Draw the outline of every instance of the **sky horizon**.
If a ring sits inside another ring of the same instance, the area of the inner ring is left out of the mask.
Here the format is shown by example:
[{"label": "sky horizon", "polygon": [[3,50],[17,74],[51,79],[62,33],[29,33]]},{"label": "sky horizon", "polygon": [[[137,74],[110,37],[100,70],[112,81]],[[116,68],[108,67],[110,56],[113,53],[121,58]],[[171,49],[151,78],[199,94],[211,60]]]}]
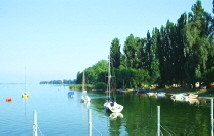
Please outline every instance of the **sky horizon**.
[{"label": "sky horizon", "polygon": [[[159,0],[147,1],[149,0],[124,1],[120,0],[116,1],[100,1],[96,0],[88,1],[52,0],[54,1],[40,0],[35,1],[13,0],[2,0],[0,6],[0,31],[0,57],[1,61],[0,74],[0,83],[24,83],[26,78],[27,83],[39,83],[40,81],[61,80],[75,79],[77,72],[81,72],[85,69],[94,65],[99,61],[103,59],[107,59],[109,53],[111,42],[114,38],[120,39],[121,48],[123,48],[124,40],[132,33],[135,37],[146,37],[147,31],[151,31],[154,27],[160,28],[163,24],[165,27],[167,20],[177,24],[177,19],[185,12],[190,12],[192,5],[196,3],[196,0]],[[212,0],[201,0],[203,9],[212,15]]]}]

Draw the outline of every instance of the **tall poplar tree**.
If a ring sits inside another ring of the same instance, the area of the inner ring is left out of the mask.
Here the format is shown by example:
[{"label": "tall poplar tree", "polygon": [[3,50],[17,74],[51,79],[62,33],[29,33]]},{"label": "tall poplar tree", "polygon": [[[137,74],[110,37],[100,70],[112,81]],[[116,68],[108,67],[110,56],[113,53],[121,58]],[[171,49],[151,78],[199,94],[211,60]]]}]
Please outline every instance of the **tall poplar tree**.
[{"label": "tall poplar tree", "polygon": [[187,23],[187,14],[185,13],[183,13],[180,17],[177,22],[176,29],[176,49],[175,53],[176,57],[176,64],[175,62],[176,71],[175,69],[176,75],[176,80],[178,84],[184,84],[184,80],[186,77],[186,75],[184,69],[184,65],[186,62],[187,61],[186,56],[184,52],[184,49],[186,44],[185,31],[185,27]]},{"label": "tall poplar tree", "polygon": [[185,69],[187,76],[187,77],[186,81],[192,85],[194,88],[197,81],[200,81],[202,73],[206,71],[207,69],[206,65],[208,58],[208,51],[211,45],[210,44],[207,33],[205,20],[206,20],[204,9],[202,8],[201,1],[199,0],[192,6],[192,13],[189,13],[188,18],[189,18],[188,23],[186,26],[186,33],[187,45],[185,49],[185,54],[187,55],[187,59],[188,59],[185,65]]},{"label": "tall poplar tree", "polygon": [[137,56],[137,52],[139,51],[137,46],[136,45],[137,42],[133,34],[132,34],[126,38],[124,45],[123,52],[124,50],[124,55],[126,63],[127,68],[128,67],[135,68],[137,67],[135,62],[137,62],[136,60]]},{"label": "tall poplar tree", "polygon": [[114,68],[118,68],[120,65],[121,57],[120,46],[119,39],[118,38],[114,38],[111,43],[111,50],[110,48],[111,52],[110,50],[111,63]]},{"label": "tall poplar tree", "polygon": [[152,84],[156,83],[156,82],[160,75],[159,68],[159,64],[158,57],[157,48],[159,44],[158,42],[160,41],[160,37],[159,30],[156,28],[154,28],[152,32],[152,42],[151,53],[150,57],[151,55],[150,59],[151,57],[151,68],[150,68],[151,70],[149,72],[150,80],[150,84]]}]

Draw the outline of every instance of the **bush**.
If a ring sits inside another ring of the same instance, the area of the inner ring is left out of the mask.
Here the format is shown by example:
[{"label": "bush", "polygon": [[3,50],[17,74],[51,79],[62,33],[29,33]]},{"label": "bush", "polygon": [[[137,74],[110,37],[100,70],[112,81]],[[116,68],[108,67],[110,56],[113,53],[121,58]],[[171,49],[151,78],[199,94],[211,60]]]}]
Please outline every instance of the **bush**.
[{"label": "bush", "polygon": [[97,89],[105,89],[106,88],[106,84],[103,82],[97,82],[99,83],[95,83],[94,88]]}]

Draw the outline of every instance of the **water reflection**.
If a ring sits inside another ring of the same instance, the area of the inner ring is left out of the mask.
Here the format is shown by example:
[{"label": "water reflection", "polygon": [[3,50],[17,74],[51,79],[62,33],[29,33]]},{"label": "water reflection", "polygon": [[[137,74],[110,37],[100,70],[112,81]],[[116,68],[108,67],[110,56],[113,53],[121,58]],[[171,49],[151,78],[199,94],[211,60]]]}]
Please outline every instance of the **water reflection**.
[{"label": "water reflection", "polygon": [[91,103],[92,102],[85,102],[81,101],[82,104],[83,102],[83,106],[86,108],[89,108]]},{"label": "water reflection", "polygon": [[[70,135],[72,130],[72,135],[79,135],[84,136],[88,135],[88,108],[92,109],[92,116],[93,126],[97,128],[104,136],[112,135],[119,136],[125,135],[142,136],[155,136],[157,128],[157,106],[160,106],[160,117],[161,123],[165,125],[177,135],[199,135],[206,136],[210,134],[210,100],[200,98],[195,100],[181,101],[183,100],[173,100],[169,97],[159,98],[154,95],[150,97],[146,94],[128,93],[118,93],[115,98],[120,103],[124,105],[124,110],[120,113],[105,113],[103,106],[103,104],[106,99],[104,92],[89,92],[93,101],[90,103],[81,103],[80,101],[81,91],[75,91],[75,98],[67,98],[67,93],[71,90],[61,91],[55,91],[53,94],[53,89],[57,90],[59,86],[46,86],[42,85],[39,89],[34,87],[33,86],[31,92],[34,97],[30,97],[29,99],[21,99],[19,94],[23,91],[21,86],[18,92],[13,90],[18,88],[15,86],[9,86],[10,90],[6,90],[0,91],[0,95],[5,97],[8,95],[18,101],[10,103],[2,102],[0,108],[1,118],[0,123],[6,125],[1,125],[0,134],[1,136],[5,134],[16,135],[24,132],[29,136],[32,132],[32,110],[36,107],[41,116],[38,118],[41,122],[41,127],[44,134],[55,135],[63,134],[64,135]],[[93,134],[100,135],[93,127]],[[165,130],[162,135],[169,135]],[[40,92],[44,93],[41,97]],[[52,97],[46,100],[50,96]]]},{"label": "water reflection", "polygon": [[27,108],[27,104],[28,98],[22,98],[24,107],[24,115],[26,115]]},{"label": "water reflection", "polygon": [[121,113],[112,113],[109,115],[109,119],[112,120],[116,120],[118,118],[123,118],[123,114]]},{"label": "water reflection", "polygon": [[109,135],[123,135],[127,134],[124,125],[123,127],[124,117],[122,113],[110,113],[106,112],[106,116],[109,118],[107,118],[108,120],[107,122],[109,131]]}]

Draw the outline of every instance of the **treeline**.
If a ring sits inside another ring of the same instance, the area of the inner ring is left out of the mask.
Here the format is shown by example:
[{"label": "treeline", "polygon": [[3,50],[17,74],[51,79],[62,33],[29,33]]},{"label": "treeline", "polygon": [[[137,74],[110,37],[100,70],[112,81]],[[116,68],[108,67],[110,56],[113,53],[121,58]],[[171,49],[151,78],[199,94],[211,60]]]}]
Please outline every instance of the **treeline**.
[{"label": "treeline", "polygon": [[[111,65],[114,72],[112,75],[114,75],[115,85],[116,88],[134,88],[142,87],[146,85],[152,85],[156,84],[160,87],[164,87],[166,85],[171,85],[175,84],[180,85],[187,85],[190,87],[195,87],[196,82],[207,84],[214,82],[214,18],[208,13],[204,11],[200,0],[197,0],[195,4],[191,7],[191,12],[182,14],[176,23],[171,22],[168,20],[165,25],[147,32],[147,36],[143,38],[137,37],[131,34],[126,38],[123,47],[123,53],[120,52],[121,45],[118,38],[114,38],[111,43],[110,51]],[[103,87],[106,83],[107,67],[107,61],[101,60],[95,65],[84,70],[87,82],[88,83]],[[77,83],[81,83],[82,72],[77,72]]]},{"label": "treeline", "polygon": [[40,84],[75,84],[76,83],[76,79],[74,80],[69,80],[63,79],[65,80],[57,80],[45,81],[41,81]]}]

